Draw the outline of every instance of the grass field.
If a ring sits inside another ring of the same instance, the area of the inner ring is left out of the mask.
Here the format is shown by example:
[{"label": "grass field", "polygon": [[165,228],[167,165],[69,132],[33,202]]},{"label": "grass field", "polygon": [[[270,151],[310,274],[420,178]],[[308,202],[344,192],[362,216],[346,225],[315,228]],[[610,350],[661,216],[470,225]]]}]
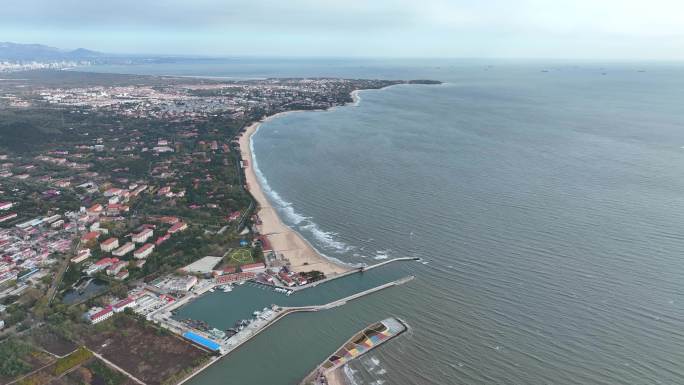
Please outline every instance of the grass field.
[{"label": "grass field", "polygon": [[229,255],[229,263],[237,265],[247,264],[255,262],[250,249],[244,248],[239,248],[241,249],[236,249],[232,251]]}]

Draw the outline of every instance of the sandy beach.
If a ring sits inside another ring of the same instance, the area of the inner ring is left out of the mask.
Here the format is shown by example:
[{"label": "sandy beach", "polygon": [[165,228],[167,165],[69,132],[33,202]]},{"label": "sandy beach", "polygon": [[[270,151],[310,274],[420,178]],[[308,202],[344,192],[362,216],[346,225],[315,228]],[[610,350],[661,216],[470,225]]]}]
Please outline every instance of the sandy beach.
[{"label": "sandy beach", "polygon": [[278,255],[282,254],[289,260],[293,271],[306,271],[317,270],[323,272],[329,277],[350,270],[349,267],[335,263],[321,255],[297,232],[282,222],[276,210],[268,200],[259,183],[253,168],[253,158],[250,148],[250,138],[257,130],[261,122],[257,122],[249,126],[239,139],[240,148],[242,159],[248,160],[248,165],[245,169],[246,182],[250,192],[257,202],[257,212],[262,222],[257,228],[259,232],[267,237],[273,249]]},{"label": "sandy beach", "polygon": [[327,382],[328,385],[347,385],[347,382],[346,377],[343,371],[342,367],[330,371],[325,375]]}]

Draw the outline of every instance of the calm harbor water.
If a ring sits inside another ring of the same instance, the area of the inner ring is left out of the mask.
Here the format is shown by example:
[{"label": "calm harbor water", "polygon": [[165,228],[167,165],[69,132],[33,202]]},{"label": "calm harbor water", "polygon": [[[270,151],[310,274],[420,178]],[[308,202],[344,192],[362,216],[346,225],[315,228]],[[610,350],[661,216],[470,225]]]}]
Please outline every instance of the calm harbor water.
[{"label": "calm harbor water", "polygon": [[[362,63],[339,61],[321,64],[199,65],[193,74],[227,76],[326,76],[439,79],[448,83],[440,86],[399,86],[361,93],[362,103],[329,111],[290,114],[265,123],[253,139],[258,166],[272,191],[271,198],[281,209],[284,219],[327,255],[347,261],[372,263],[387,257],[420,256],[430,263],[399,266],[418,277],[412,283],[375,294],[331,311],[290,316],[194,380],[193,385],[236,384],[294,384],[349,336],[370,323],[394,314],[410,323],[413,332],[384,346],[352,366],[359,384],[539,384],[676,384],[684,382],[684,259],[684,67],[673,65],[516,62],[412,62]],[[229,314],[230,309],[216,306],[213,312]]]},{"label": "calm harbor water", "polygon": [[[299,291],[289,296],[275,292],[269,287],[262,285],[249,283],[235,286],[232,291],[227,293],[219,291],[205,295],[178,310],[173,317],[179,320],[191,318],[206,321],[210,326],[223,330],[234,327],[235,323],[241,320],[253,318],[253,312],[275,304],[281,306],[293,307],[302,306],[323,305],[404,277],[409,275],[410,269],[397,263],[370,270],[364,273],[354,274],[321,284],[315,288],[311,288]],[[217,313],[216,309],[223,309]]]}]

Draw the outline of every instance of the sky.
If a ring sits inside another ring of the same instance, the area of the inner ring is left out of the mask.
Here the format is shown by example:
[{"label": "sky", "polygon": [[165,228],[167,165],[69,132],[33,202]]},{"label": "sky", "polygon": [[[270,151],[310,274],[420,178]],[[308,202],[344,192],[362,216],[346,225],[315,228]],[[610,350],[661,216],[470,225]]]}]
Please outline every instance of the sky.
[{"label": "sky", "polygon": [[2,0],[0,7],[0,41],[45,44],[62,48],[87,48],[110,53],[227,56],[344,57],[495,58],[619,59],[642,60],[684,60],[684,0],[343,0],[26,0]]}]

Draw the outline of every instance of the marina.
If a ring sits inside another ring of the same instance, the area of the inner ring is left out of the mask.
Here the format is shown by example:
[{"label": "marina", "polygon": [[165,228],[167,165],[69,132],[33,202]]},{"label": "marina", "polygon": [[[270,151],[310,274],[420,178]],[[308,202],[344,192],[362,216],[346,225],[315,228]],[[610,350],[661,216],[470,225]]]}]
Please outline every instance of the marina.
[{"label": "marina", "polygon": [[[286,316],[290,314],[301,312],[316,312],[336,308],[356,299],[363,297],[388,288],[404,284],[416,278],[412,276],[408,276],[401,279],[384,284],[334,301],[323,305],[318,305],[294,307],[274,307],[271,311],[266,314],[261,314],[236,334],[228,338],[225,338],[219,341],[213,340],[202,333],[186,331],[182,332],[183,337],[213,352],[218,353],[220,359],[225,357],[274,324]],[[168,319],[156,319],[163,326],[175,331],[179,326],[178,322]],[[187,382],[209,366],[209,364],[194,373],[183,381],[179,383],[179,385]],[[210,364],[218,361],[215,359]]]},{"label": "marina", "polygon": [[[336,308],[349,302],[385,289],[404,284],[414,279],[412,275],[406,275],[406,269],[400,267],[404,264],[389,265],[393,262],[402,262],[415,260],[412,258],[399,258],[356,270],[305,287],[313,290],[295,290],[248,280],[243,280],[229,285],[218,280],[211,281],[201,280],[194,289],[185,295],[158,307],[146,314],[146,318],[180,336],[197,346],[215,355],[210,364],[231,353],[286,316],[296,313],[316,312]],[[205,369],[208,365],[194,372],[185,382]],[[217,308],[233,310],[229,312],[216,312]],[[197,313],[197,309],[206,308],[206,312]]]}]

